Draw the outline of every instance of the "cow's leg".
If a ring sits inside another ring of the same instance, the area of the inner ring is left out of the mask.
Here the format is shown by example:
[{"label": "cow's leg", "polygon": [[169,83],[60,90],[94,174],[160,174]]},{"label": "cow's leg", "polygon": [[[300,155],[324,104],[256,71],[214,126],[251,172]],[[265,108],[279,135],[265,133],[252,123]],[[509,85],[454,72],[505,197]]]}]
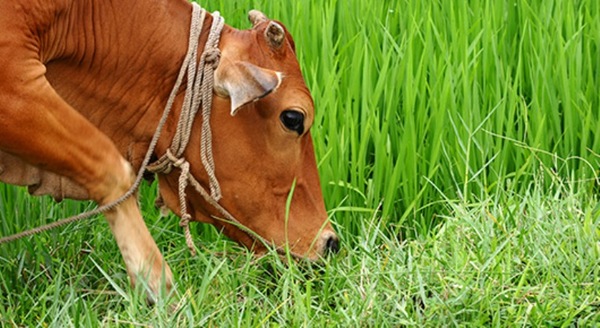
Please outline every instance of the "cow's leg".
[{"label": "cow's leg", "polygon": [[[13,61],[10,66],[0,67],[0,149],[12,154],[33,165],[69,178],[86,189],[91,198],[100,204],[110,203],[126,192],[133,183],[134,177],[131,166],[127,163],[118,151],[111,140],[62,99],[51,86],[44,76],[46,68],[37,60],[24,60],[18,63]],[[142,218],[136,199],[132,197],[113,210],[105,214],[123,256],[130,277],[133,283],[141,276],[146,278],[153,292],[158,292],[163,280],[166,284],[166,288],[171,289],[172,276]]]}]

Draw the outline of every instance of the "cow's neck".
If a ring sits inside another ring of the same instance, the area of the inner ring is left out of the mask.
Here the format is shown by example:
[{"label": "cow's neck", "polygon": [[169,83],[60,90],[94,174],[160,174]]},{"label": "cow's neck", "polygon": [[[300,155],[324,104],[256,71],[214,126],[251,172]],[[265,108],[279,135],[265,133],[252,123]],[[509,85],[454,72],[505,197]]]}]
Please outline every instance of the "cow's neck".
[{"label": "cow's neck", "polygon": [[[114,0],[115,1],[92,2],[97,8],[86,1],[69,1],[71,7],[62,12],[60,22],[50,29],[46,37],[48,45],[57,44],[55,38],[66,35],[68,40],[59,47],[48,47],[48,57],[44,58],[48,68],[47,76],[60,95],[113,139],[123,154],[137,166],[141,160],[159,119],[178,72],[187,48],[191,7],[187,1],[151,0],[132,1]],[[158,148],[167,148],[174,130],[175,117],[166,125]],[[178,100],[174,108],[174,117],[178,114]],[[206,37],[204,32],[200,45]]]}]

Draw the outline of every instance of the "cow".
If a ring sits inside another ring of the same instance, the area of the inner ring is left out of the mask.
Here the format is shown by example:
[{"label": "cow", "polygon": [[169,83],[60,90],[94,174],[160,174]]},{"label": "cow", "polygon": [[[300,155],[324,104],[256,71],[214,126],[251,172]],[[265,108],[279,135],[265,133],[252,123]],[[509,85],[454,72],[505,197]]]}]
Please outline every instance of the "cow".
[{"label": "cow", "polygon": [[[112,204],[131,188],[158,126],[188,49],[193,4],[185,0],[2,0],[0,6],[0,181],[28,187],[32,195],[50,195],[56,199],[70,198],[91,200],[100,205]],[[179,216],[188,215],[188,219],[214,225],[227,236],[260,254],[270,247],[288,252],[296,257],[317,260],[339,249],[338,239],[328,219],[321,190],[310,131],[314,118],[314,103],[300,71],[293,39],[282,23],[270,19],[258,11],[250,11],[252,26],[249,30],[238,30],[227,25],[222,27],[212,80],[210,115],[211,155],[220,193],[218,204],[237,221],[224,220],[216,205],[189,186],[181,191],[179,186],[182,168],[176,165],[157,174],[160,196],[166,207]],[[153,294],[173,288],[173,276],[143,220],[136,197],[129,197],[104,214],[123,257],[131,284],[144,278]],[[213,186],[199,150],[203,141],[200,128],[203,113],[192,117],[188,144],[181,155],[189,165],[189,173],[205,190]],[[187,88],[183,86],[174,91],[172,111],[166,120],[151,155],[155,159],[167,156],[175,135]],[[205,13],[196,51],[202,54],[216,15]]]}]

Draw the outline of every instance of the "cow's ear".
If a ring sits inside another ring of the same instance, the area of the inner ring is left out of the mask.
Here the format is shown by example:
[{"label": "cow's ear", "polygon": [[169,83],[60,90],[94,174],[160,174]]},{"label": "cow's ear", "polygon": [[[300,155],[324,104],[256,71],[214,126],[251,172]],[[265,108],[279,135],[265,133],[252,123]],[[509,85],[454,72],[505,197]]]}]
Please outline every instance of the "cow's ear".
[{"label": "cow's ear", "polygon": [[282,78],[282,73],[259,67],[250,63],[242,61],[222,63],[215,72],[215,81],[214,86],[216,93],[220,96],[229,97],[231,102],[231,116],[235,115],[240,107],[264,97],[275,90],[281,84]]}]

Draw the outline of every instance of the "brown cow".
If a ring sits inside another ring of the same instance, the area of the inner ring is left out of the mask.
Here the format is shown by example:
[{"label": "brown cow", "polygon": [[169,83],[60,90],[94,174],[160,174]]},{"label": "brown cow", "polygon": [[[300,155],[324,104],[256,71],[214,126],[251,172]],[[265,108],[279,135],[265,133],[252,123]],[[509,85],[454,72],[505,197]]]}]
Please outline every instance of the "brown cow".
[{"label": "brown cow", "polygon": [[[157,126],[187,50],[192,5],[184,0],[114,0],[96,1],[58,0],[2,0],[0,6],[0,181],[27,186],[33,195],[49,194],[56,198],[91,199],[102,205],[114,201],[130,188]],[[279,23],[270,20],[258,12],[252,12],[253,29],[240,31],[225,25],[220,38],[221,59],[215,72],[215,86],[211,114],[213,157],[223,196],[219,203],[241,223],[277,248],[287,246],[295,256],[316,259],[338,247],[337,237],[328,222],[320,187],[311,137],[308,131],[314,119],[313,101],[301,75],[292,38]],[[140,276],[147,278],[153,292],[158,292],[163,277],[169,290],[172,283],[172,275],[143,221],[137,202],[133,196],[105,215],[123,256],[132,284]],[[219,219],[222,214],[188,187],[186,205],[193,220],[214,224],[231,238],[259,252],[266,249],[242,229]],[[207,188],[208,178],[200,158],[200,115],[196,115],[185,157],[191,165],[191,174]],[[157,158],[165,154],[173,138],[185,91],[181,87],[154,153]],[[178,192],[178,168],[158,176],[161,196],[172,211],[181,214]],[[202,52],[213,17],[207,13],[201,34],[198,52]],[[289,217],[285,218],[286,200],[296,180]]]}]

